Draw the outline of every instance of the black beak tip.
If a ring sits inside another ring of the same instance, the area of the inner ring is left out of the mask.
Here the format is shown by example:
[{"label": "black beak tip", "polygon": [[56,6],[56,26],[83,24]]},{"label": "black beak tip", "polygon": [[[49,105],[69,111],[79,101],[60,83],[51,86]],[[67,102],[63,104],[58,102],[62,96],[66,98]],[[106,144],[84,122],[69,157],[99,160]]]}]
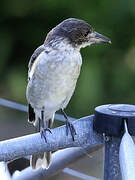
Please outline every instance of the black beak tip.
[{"label": "black beak tip", "polygon": [[112,44],[111,40],[107,37],[103,36],[103,38],[101,38],[101,43],[105,43]]},{"label": "black beak tip", "polygon": [[106,44],[112,44],[111,40],[102,40],[97,43]]},{"label": "black beak tip", "polygon": [[111,40],[109,40],[108,43],[111,44],[112,44]]},{"label": "black beak tip", "polygon": [[98,43],[107,43],[111,44],[112,43],[111,40],[107,37],[99,33],[95,32],[94,32],[97,44]]}]

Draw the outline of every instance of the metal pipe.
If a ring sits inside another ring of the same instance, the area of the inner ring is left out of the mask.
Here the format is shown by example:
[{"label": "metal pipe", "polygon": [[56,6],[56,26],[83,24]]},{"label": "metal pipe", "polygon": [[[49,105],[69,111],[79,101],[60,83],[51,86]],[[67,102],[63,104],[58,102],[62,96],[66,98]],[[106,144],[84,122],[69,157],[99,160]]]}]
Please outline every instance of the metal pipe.
[{"label": "metal pipe", "polygon": [[[0,105],[6,107],[21,111],[26,112],[28,112],[28,107],[25,105],[20,104],[12,101],[1,98],[0,99]],[[60,121],[65,122],[65,117],[64,119],[63,115],[59,114],[55,114],[55,119]],[[70,117],[68,118],[72,121],[77,120],[74,118]]]},{"label": "metal pipe", "polygon": [[[49,168],[49,169],[46,170],[41,168],[40,169],[36,171],[31,169],[31,167],[29,167],[21,171],[19,175],[14,177],[13,178],[12,180],[34,180],[32,179],[40,180],[40,178],[47,178],[52,176],[60,172],[63,168],[67,167],[67,166],[75,161],[80,157],[84,155],[85,155],[84,150],[82,148],[76,147],[74,148],[69,148],[62,150],[56,151],[58,152],[53,153],[52,162]],[[85,149],[88,153],[90,149],[91,151],[91,147],[88,147]]]},{"label": "metal pipe", "polygon": [[8,168],[6,163],[4,162],[0,162],[0,179],[3,180],[11,180],[11,176]]},{"label": "metal pipe", "polygon": [[119,162],[119,150],[120,140],[122,139],[114,137],[113,137],[108,137],[106,142],[105,140],[105,149],[104,158],[105,156],[104,163],[104,180],[121,180],[121,176]]},{"label": "metal pipe", "polygon": [[41,152],[54,151],[64,148],[75,147],[89,147],[87,146],[94,147],[103,144],[103,140],[102,136],[96,134],[93,130],[93,116],[88,116],[90,117],[85,117],[73,122],[74,127],[76,131],[75,141],[72,140],[72,136],[69,134],[67,137],[66,134],[65,126],[62,126],[51,130],[53,134],[47,133],[46,137],[47,137],[48,142],[46,144],[43,138],[42,140],[40,133],[33,134],[8,140],[7,140],[0,142],[0,161],[8,161],[25,156]]}]

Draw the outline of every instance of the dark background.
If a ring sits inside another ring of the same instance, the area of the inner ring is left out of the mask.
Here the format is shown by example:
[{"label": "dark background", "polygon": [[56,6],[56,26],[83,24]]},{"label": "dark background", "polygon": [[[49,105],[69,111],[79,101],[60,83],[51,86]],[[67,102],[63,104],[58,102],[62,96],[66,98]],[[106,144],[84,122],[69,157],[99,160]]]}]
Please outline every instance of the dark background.
[{"label": "dark background", "polygon": [[134,92],[135,88],[134,78],[135,64],[134,58],[135,50],[135,2],[132,0],[115,0],[111,1],[105,0],[97,0],[91,1],[87,0],[83,1],[80,0],[76,1],[68,1],[37,0],[39,1],[25,0],[6,0],[1,3],[0,20],[0,84],[1,82],[0,91],[1,98],[2,97],[26,104],[26,100],[25,93],[27,81],[27,65],[31,55],[36,48],[43,43],[48,32],[55,26],[63,20],[70,17],[79,18],[85,20],[93,26],[95,30],[111,38],[112,42],[112,45],[93,45],[81,50],[83,58],[83,64],[81,73],[75,93],[67,109],[68,114],[77,117],[85,116],[93,112],[94,107],[102,104],[111,103],[130,103],[134,104],[135,100],[135,96]]},{"label": "dark background", "polygon": [[[35,49],[44,42],[44,40],[47,34],[52,28],[65,19],[71,17],[83,19],[93,26],[96,31],[109,37],[112,41],[112,45],[104,44],[91,46],[81,50],[81,52],[83,59],[83,64],[81,72],[74,95],[66,110],[69,116],[75,117],[79,118],[93,113],[95,107],[102,104],[115,103],[124,103],[135,104],[135,85],[134,81],[135,77],[135,0],[85,0],[86,1],[79,0],[75,1],[71,0],[64,0],[60,1],[56,0],[39,0],[35,1],[31,0],[1,0],[0,6],[0,78],[0,96],[7,99],[26,104],[26,99],[25,94],[27,82],[27,67],[30,57]],[[26,114],[0,107],[0,128],[2,129],[0,135],[1,139],[5,139],[33,132],[32,126],[27,124],[27,116]],[[10,129],[10,131],[5,131],[5,129]]]}]

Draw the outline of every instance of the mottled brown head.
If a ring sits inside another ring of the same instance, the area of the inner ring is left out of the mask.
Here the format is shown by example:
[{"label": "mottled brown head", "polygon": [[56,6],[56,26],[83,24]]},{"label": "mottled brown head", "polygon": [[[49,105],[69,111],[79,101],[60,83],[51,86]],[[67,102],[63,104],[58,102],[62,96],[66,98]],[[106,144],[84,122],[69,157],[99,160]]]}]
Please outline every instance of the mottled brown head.
[{"label": "mottled brown head", "polygon": [[48,33],[47,37],[45,41],[45,43],[47,43],[53,40],[57,37],[64,38],[70,42],[73,46],[78,47],[76,46],[84,47],[90,45],[94,43],[100,43],[111,42],[107,37],[103,36],[100,34],[94,31],[92,27],[86,22],[82,20],[73,18],[70,18],[63,21],[63,22],[58,25]]}]

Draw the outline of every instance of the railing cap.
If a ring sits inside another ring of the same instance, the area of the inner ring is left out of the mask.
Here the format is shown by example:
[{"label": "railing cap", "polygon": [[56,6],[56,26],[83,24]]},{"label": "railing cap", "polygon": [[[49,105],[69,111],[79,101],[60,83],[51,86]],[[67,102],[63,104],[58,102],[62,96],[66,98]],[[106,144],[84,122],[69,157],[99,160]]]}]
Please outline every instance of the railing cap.
[{"label": "railing cap", "polygon": [[103,133],[106,135],[119,136],[123,134],[124,126],[124,121],[122,120],[126,120],[127,121],[129,133],[132,135],[135,135],[135,105],[125,104],[109,104],[105,105],[99,106],[95,108],[94,128],[98,133]]}]

